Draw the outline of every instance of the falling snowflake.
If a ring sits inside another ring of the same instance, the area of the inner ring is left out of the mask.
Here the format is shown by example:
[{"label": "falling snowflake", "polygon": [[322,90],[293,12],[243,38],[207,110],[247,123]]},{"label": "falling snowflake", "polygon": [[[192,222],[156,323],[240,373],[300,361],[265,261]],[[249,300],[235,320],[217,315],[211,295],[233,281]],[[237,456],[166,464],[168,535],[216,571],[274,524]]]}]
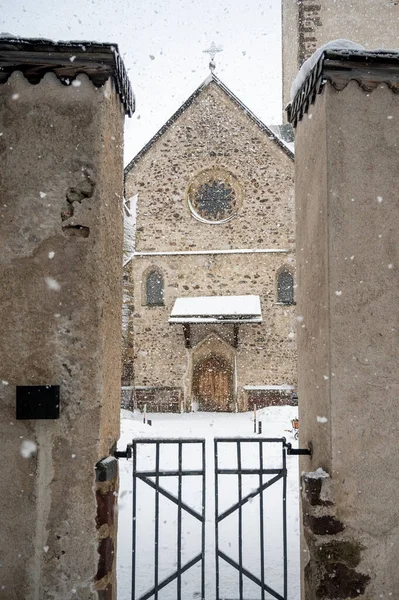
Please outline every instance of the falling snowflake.
[{"label": "falling snowflake", "polygon": [[61,287],[61,286],[58,282],[58,281],[51,277],[45,277],[45,281],[48,288],[49,289],[55,291],[60,291]]},{"label": "falling snowflake", "polygon": [[37,451],[37,447],[36,443],[30,440],[24,440],[21,445],[20,454],[25,458],[29,458],[34,455]]}]

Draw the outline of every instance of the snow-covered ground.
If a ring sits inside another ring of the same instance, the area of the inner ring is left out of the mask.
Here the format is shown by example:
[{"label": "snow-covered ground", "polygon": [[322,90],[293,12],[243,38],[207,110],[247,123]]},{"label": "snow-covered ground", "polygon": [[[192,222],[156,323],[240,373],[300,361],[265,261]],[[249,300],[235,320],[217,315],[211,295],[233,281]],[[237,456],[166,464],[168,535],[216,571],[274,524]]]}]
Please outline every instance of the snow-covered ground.
[{"label": "snow-covered ground", "polygon": [[[143,415],[121,410],[121,436],[117,449],[125,449],[132,439],[147,438],[197,438],[206,440],[206,558],[205,562],[206,600],[215,600],[214,456],[213,438],[218,437],[253,437],[258,441],[260,436],[253,434],[253,413],[218,413],[150,414],[146,417],[152,420],[152,426],[143,423]],[[132,496],[132,460],[120,459],[120,478],[117,570],[118,582],[118,600],[131,600]],[[154,574],[154,492],[140,480],[137,486],[137,546],[136,598],[152,587]],[[264,491],[265,564],[266,568],[265,582],[282,595],[282,479]],[[287,456],[287,470],[288,600],[299,600],[298,466],[296,457]],[[160,581],[176,570],[176,529],[177,507],[161,495],[160,499],[159,576]],[[243,507],[243,566],[259,577],[259,494]],[[286,430],[291,428],[291,419],[297,416],[297,407],[268,407],[258,411],[257,417],[262,423],[262,437],[285,438],[295,446],[293,435]],[[183,512],[182,564],[187,562],[201,551],[200,522]],[[237,511],[219,525],[220,549],[238,562],[238,545],[237,541],[238,517]],[[221,475],[219,481],[219,494],[220,512],[237,502],[237,476]],[[238,572],[221,560],[221,598],[238,598]],[[182,576],[183,600],[200,599],[200,562]],[[183,485],[183,501],[199,512],[201,511],[201,477],[185,478]],[[183,469],[198,469],[200,465],[200,453],[198,445],[189,444],[183,451]],[[267,445],[267,454],[264,458],[264,467],[275,468],[281,467],[281,444]],[[259,458],[259,444],[248,443],[243,450],[243,467],[252,468],[257,466]],[[235,468],[237,463],[236,444],[225,444],[220,453],[223,468]],[[167,448],[161,456],[161,467],[167,469],[177,469],[177,446]],[[261,599],[260,589],[244,577],[244,599],[249,600]],[[259,486],[259,475],[245,475],[243,479],[243,497]],[[159,600],[176,600],[176,582],[163,589],[159,594]],[[165,477],[160,484],[177,497],[177,478]],[[152,446],[141,446],[143,465],[153,463]],[[265,600],[271,600],[272,596],[266,593]]]}]

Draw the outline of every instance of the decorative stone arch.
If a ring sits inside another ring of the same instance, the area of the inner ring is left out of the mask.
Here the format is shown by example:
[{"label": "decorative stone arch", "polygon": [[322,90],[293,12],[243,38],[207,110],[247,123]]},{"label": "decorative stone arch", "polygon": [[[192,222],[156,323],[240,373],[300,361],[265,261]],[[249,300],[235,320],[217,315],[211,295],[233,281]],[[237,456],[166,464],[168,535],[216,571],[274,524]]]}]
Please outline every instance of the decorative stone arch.
[{"label": "decorative stone arch", "polygon": [[191,396],[192,402],[197,403],[199,410],[210,411],[228,411],[235,410],[236,392],[236,361],[234,349],[217,334],[212,333],[199,342],[192,352],[191,385]]},{"label": "decorative stone arch", "polygon": [[[141,304],[145,306],[155,307],[157,306],[165,306],[165,276],[163,270],[157,265],[151,264],[143,271],[141,279]],[[152,287],[153,297],[152,296],[153,301],[149,303],[149,292],[152,292],[149,288],[150,283],[149,279],[153,274],[159,276],[154,279]]]},{"label": "decorative stone arch", "polygon": [[292,267],[291,267],[286,264],[284,264],[277,270],[276,275],[276,293],[277,303],[281,304],[290,305],[295,304],[294,297],[294,275]]}]

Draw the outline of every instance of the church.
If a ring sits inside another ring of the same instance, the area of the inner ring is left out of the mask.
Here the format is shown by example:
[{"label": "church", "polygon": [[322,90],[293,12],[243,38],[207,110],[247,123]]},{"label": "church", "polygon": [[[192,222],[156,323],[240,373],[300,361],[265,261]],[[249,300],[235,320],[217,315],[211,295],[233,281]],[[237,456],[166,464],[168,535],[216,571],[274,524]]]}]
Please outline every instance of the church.
[{"label": "church", "polygon": [[135,221],[134,250],[126,257],[124,269],[125,291],[130,290],[130,311],[124,317],[130,334],[125,336],[124,383],[133,385],[133,406],[151,411],[240,411],[269,405],[290,403],[296,387],[296,360],[294,167],[291,147],[278,133],[261,122],[214,74],[211,63],[211,74],[125,168],[125,208]]}]

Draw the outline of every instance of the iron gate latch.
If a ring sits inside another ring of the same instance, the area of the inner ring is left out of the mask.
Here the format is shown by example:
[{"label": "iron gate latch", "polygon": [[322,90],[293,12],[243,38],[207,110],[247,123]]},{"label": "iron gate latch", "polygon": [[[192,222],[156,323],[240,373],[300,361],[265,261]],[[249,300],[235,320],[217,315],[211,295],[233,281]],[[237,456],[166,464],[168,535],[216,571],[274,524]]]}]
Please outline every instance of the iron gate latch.
[{"label": "iron gate latch", "polygon": [[292,448],[292,444],[284,442],[284,444],[287,449],[287,454],[290,455],[312,455],[312,447],[305,448],[299,449],[301,448]]},{"label": "iron gate latch", "polygon": [[120,451],[116,450],[113,455],[114,455],[115,458],[125,458],[127,459],[132,458],[132,444],[128,444],[125,451]]}]

